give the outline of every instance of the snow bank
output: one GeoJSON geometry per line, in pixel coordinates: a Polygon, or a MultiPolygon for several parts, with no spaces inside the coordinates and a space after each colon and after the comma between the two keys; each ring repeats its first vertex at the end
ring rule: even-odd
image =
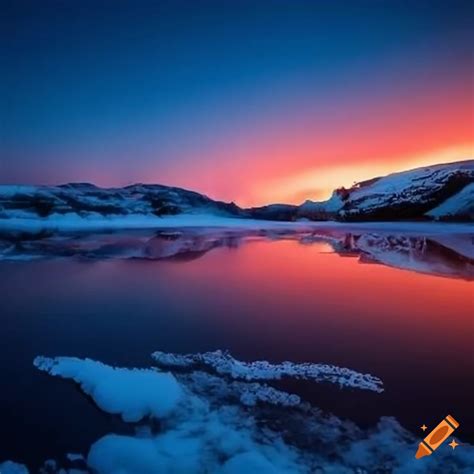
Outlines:
{"type": "Polygon", "coordinates": [[[52,375],[73,380],[80,385],[83,391],[92,397],[95,402],[102,410],[112,414],[120,414],[124,420],[129,422],[138,421],[148,416],[159,418],[169,415],[176,407],[183,395],[182,389],[172,374],[148,370],[116,368],[88,359],[83,360],[70,357],[49,358],[40,356],[35,358],[34,365],[39,369],[52,375]]]}
{"type": "Polygon", "coordinates": [[[450,224],[431,222],[371,222],[364,223],[328,222],[313,222],[305,220],[293,222],[271,221],[221,216],[209,214],[183,214],[159,217],[146,215],[104,216],[99,214],[86,216],[71,214],[55,214],[42,218],[34,217],[30,218],[20,217],[0,218],[0,230],[36,232],[44,230],[61,232],[76,231],[94,231],[118,229],[122,230],[133,229],[152,229],[221,228],[251,230],[273,230],[286,229],[296,231],[307,231],[320,228],[370,229],[376,229],[390,231],[399,231],[431,233],[464,232],[474,231],[474,224],[450,224]]]}
{"type": "Polygon", "coordinates": [[[345,368],[325,364],[284,362],[277,364],[273,364],[266,361],[244,362],[235,359],[227,352],[218,350],[213,352],[181,355],[172,353],[166,353],[158,351],[153,353],[152,357],[159,366],[172,368],[197,367],[204,366],[209,368],[221,375],[228,375],[234,379],[253,380],[276,380],[285,377],[298,379],[311,380],[318,382],[329,382],[337,384],[341,387],[348,387],[374,391],[379,393],[383,391],[382,382],[379,378],[369,374],[364,374],[345,368]]]}

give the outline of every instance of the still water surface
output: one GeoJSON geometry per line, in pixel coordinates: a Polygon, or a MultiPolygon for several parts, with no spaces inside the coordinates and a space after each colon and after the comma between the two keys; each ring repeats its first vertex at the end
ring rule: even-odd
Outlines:
{"type": "Polygon", "coordinates": [[[373,263],[361,263],[357,257],[338,255],[328,243],[318,242],[304,245],[294,240],[269,240],[252,239],[235,248],[216,248],[198,258],[172,261],[115,260],[81,261],[69,259],[0,263],[1,324],[2,330],[0,429],[0,459],[8,458],[34,465],[69,452],[85,452],[94,441],[108,432],[125,432],[128,428],[117,418],[106,416],[78,392],[75,386],[36,371],[31,362],[36,355],[89,357],[120,366],[151,366],[151,351],[188,352],[228,349],[238,359],[279,361],[283,360],[325,362],[376,375],[384,381],[384,394],[341,390],[330,386],[291,382],[287,387],[321,408],[368,426],[384,415],[392,415],[416,434],[423,423],[432,426],[449,413],[460,421],[459,439],[474,441],[473,381],[474,287],[472,281],[421,274],[373,263]]]}

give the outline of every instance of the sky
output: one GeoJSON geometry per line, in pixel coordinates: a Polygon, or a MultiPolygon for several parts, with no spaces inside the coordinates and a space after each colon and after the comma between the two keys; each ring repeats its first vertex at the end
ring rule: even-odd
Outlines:
{"type": "Polygon", "coordinates": [[[325,199],[335,187],[417,166],[465,159],[474,156],[473,77],[474,9],[471,1],[457,0],[252,0],[189,1],[113,0],[2,0],[0,27],[0,183],[57,184],[74,181],[91,182],[101,186],[120,186],[138,182],[167,184],[189,188],[216,198],[244,205],[259,205],[271,202],[301,203],[306,199],[325,199]]]}

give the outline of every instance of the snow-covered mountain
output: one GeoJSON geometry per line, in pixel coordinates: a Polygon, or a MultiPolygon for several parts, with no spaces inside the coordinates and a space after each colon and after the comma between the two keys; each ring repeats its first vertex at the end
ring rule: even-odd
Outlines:
{"type": "Polygon", "coordinates": [[[179,188],[160,185],[137,184],[121,188],[111,188],[105,189],[86,183],[76,183],[57,186],[0,186],[0,218],[44,218],[54,215],[74,215],[82,217],[121,216],[139,215],[156,216],[174,215],[184,213],[205,213],[229,216],[239,216],[244,215],[243,211],[233,203],[226,203],[213,200],[199,193],[179,188]]]}
{"type": "Polygon", "coordinates": [[[306,202],[298,208],[297,217],[304,217],[314,220],[335,220],[354,221],[427,219],[450,220],[474,220],[474,160],[429,166],[392,174],[358,183],[349,189],[342,188],[335,190],[331,198],[324,202],[306,202]]]}
{"type": "Polygon", "coordinates": [[[286,221],[292,221],[305,218],[311,220],[367,221],[411,220],[416,219],[462,221],[474,221],[474,160],[460,162],[430,166],[388,175],[358,183],[349,189],[341,188],[335,190],[329,200],[322,202],[307,201],[301,205],[274,204],[257,208],[243,209],[234,204],[217,201],[196,192],[170,186],[137,184],[121,188],[102,188],[86,183],[77,183],[58,186],[14,186],[0,185],[0,222],[9,219],[36,221],[55,221],[59,219],[64,224],[65,218],[82,221],[94,219],[124,217],[128,219],[146,216],[151,227],[158,217],[180,214],[195,214],[286,221]]]}

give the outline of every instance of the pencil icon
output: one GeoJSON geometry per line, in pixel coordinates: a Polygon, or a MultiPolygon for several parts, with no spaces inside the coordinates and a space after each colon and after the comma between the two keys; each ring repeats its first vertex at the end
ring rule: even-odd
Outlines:
{"type": "Polygon", "coordinates": [[[431,455],[459,426],[459,423],[450,415],[449,415],[439,423],[421,442],[415,455],[416,459],[431,455]]]}

